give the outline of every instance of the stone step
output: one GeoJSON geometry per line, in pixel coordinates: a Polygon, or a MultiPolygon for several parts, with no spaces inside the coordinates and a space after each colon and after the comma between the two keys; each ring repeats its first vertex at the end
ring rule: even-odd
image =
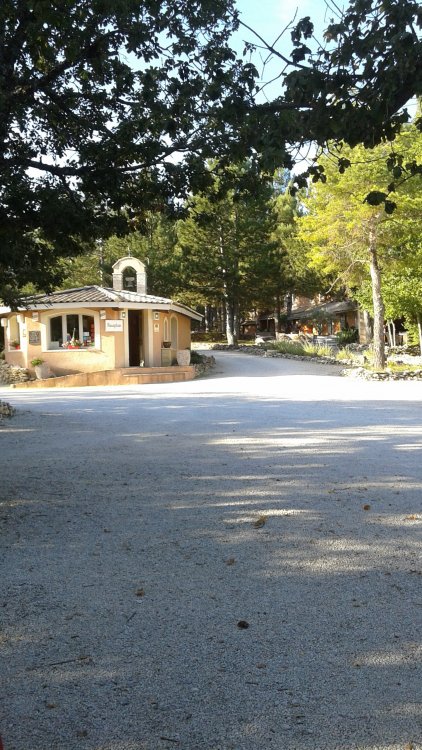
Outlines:
{"type": "Polygon", "coordinates": [[[129,385],[180,382],[193,379],[195,375],[195,368],[191,366],[182,367],[173,366],[164,368],[121,368],[114,370],[98,371],[86,373],[77,373],[43,380],[29,381],[15,384],[11,386],[18,389],[31,388],[56,388],[97,386],[129,385]]]}
{"type": "Polygon", "coordinates": [[[173,365],[175,366],[157,367],[140,367],[120,368],[120,372],[125,376],[140,375],[154,375],[164,373],[173,373],[177,372],[182,373],[191,371],[191,366],[181,366],[173,365]]]}
{"type": "Polygon", "coordinates": [[[164,372],[145,374],[126,374],[123,376],[125,380],[125,384],[148,384],[155,383],[178,382],[188,380],[193,378],[193,374],[187,371],[181,372],[179,367],[177,372],[164,372]]]}

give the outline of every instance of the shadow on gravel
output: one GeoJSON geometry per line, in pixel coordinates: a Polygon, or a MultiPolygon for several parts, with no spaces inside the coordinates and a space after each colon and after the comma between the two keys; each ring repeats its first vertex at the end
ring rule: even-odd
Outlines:
{"type": "Polygon", "coordinates": [[[62,397],[73,409],[33,414],[24,411],[0,430],[3,463],[0,513],[2,526],[3,730],[6,750],[166,750],[170,748],[217,750],[397,750],[406,746],[420,749],[421,595],[420,531],[422,478],[420,409],[410,402],[261,402],[220,394],[214,397],[105,397],[86,393],[62,397]]]}

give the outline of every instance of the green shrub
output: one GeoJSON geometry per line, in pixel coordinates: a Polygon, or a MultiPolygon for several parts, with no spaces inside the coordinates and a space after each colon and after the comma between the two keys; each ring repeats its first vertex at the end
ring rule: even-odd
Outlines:
{"type": "Polygon", "coordinates": [[[357,343],[359,339],[359,334],[357,328],[351,328],[349,329],[340,331],[336,336],[338,340],[339,346],[344,346],[353,343],[357,343]]]}
{"type": "Polygon", "coordinates": [[[206,332],[204,331],[193,331],[191,335],[191,340],[194,342],[224,343],[225,337],[221,332],[215,331],[206,332]]]}
{"type": "Polygon", "coordinates": [[[303,338],[303,339],[299,341],[283,340],[272,343],[265,344],[265,348],[277,351],[281,353],[299,356],[318,357],[333,357],[333,352],[331,346],[325,345],[315,344],[303,338]]]}
{"type": "Polygon", "coordinates": [[[303,346],[304,353],[308,356],[315,357],[333,357],[333,351],[331,347],[327,345],[321,344],[315,344],[311,342],[306,342],[303,346]]]}
{"type": "Polygon", "coordinates": [[[387,369],[393,372],[416,371],[422,369],[422,365],[418,364],[399,363],[392,361],[387,361],[387,369]]]}
{"type": "Polygon", "coordinates": [[[44,359],[40,358],[35,358],[31,360],[31,365],[34,367],[42,365],[45,361],[44,359]]]}
{"type": "Polygon", "coordinates": [[[295,355],[304,356],[305,352],[302,342],[294,341],[283,340],[272,343],[265,344],[266,349],[274,350],[286,354],[291,354],[295,355]]]}
{"type": "Polygon", "coordinates": [[[337,360],[342,361],[349,360],[353,359],[353,356],[349,349],[343,348],[337,352],[336,357],[337,360]]]}
{"type": "Polygon", "coordinates": [[[420,350],[420,346],[419,335],[417,325],[410,322],[406,321],[407,331],[407,347],[412,348],[418,349],[420,354],[422,355],[422,351],[420,350]]]}
{"type": "Polygon", "coordinates": [[[199,353],[194,350],[192,350],[191,353],[191,364],[201,364],[203,361],[203,357],[199,353]]]}

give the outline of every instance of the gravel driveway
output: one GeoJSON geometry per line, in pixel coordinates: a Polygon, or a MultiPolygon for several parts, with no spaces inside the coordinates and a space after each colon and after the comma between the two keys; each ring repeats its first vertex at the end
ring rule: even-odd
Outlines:
{"type": "Polygon", "coordinates": [[[0,425],[1,471],[2,597],[1,733],[5,750],[335,750],[420,750],[422,746],[421,662],[422,385],[417,382],[363,382],[339,378],[335,367],[219,352],[212,377],[188,383],[120,388],[22,392],[0,389],[0,398],[18,406],[17,417],[0,425]]]}

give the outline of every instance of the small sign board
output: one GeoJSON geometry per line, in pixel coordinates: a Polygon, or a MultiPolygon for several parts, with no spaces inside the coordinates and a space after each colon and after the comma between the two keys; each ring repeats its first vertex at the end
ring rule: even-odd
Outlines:
{"type": "Polygon", "coordinates": [[[123,320],[105,320],[105,331],[108,332],[123,332],[123,324],[124,326],[123,320]]]}
{"type": "Polygon", "coordinates": [[[40,345],[41,343],[41,332],[39,331],[30,331],[28,332],[28,336],[29,344],[32,345],[40,345]]]}

